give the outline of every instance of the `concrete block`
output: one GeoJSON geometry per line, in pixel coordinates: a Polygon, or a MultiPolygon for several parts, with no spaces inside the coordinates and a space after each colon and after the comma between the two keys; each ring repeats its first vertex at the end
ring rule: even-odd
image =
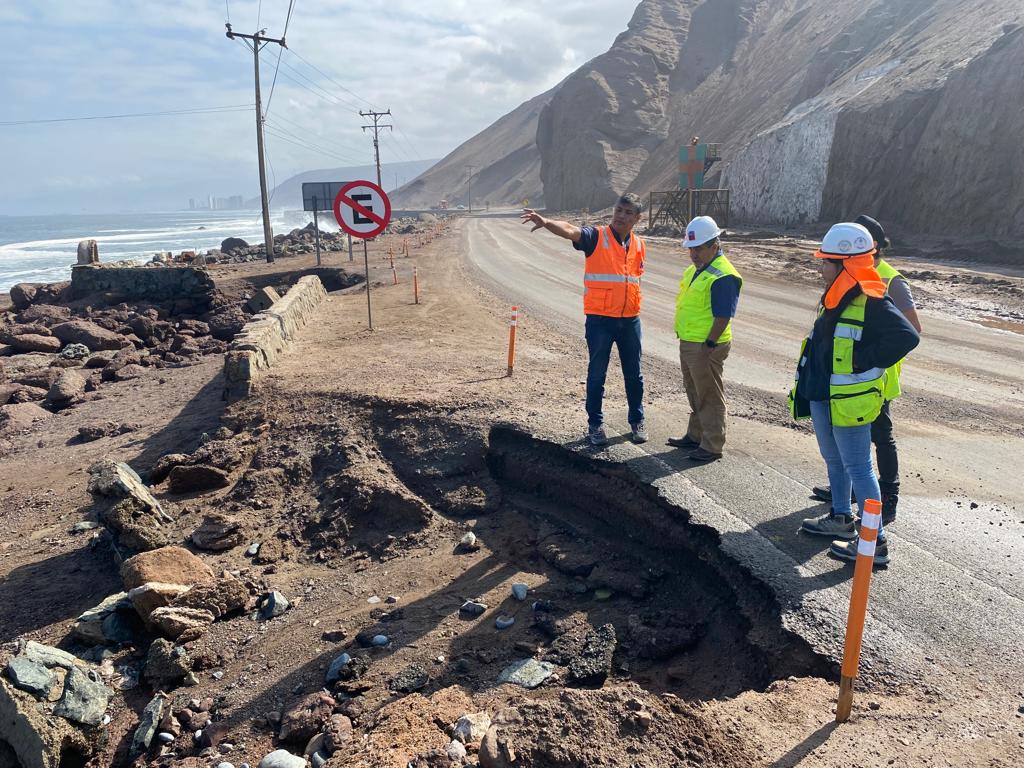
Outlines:
{"type": "Polygon", "coordinates": [[[247,308],[254,313],[258,313],[268,309],[281,300],[281,296],[271,287],[263,287],[247,302],[247,308]]]}

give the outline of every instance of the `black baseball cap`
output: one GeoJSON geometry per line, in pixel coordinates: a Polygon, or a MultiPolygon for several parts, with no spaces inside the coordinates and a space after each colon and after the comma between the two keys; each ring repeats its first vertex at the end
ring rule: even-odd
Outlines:
{"type": "Polygon", "coordinates": [[[872,217],[861,214],[853,222],[866,228],[878,245],[878,249],[884,249],[890,247],[891,243],[886,236],[884,229],[880,223],[872,217]]]}

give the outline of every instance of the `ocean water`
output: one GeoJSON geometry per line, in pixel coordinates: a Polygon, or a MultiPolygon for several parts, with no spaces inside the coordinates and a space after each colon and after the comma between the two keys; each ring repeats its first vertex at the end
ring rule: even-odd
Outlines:
{"type": "MultiPolygon", "coordinates": [[[[19,282],[52,282],[70,279],[70,267],[77,262],[77,246],[80,240],[93,238],[97,241],[101,263],[128,260],[149,261],[155,253],[165,251],[177,253],[183,250],[203,251],[219,247],[223,239],[231,236],[240,237],[253,244],[263,242],[262,219],[258,211],[191,211],[142,214],[0,216],[0,293],[19,282]]],[[[272,212],[272,226],[275,236],[303,226],[311,220],[309,212],[280,210],[272,212]]],[[[323,231],[335,231],[337,227],[329,213],[319,218],[323,231]]]]}

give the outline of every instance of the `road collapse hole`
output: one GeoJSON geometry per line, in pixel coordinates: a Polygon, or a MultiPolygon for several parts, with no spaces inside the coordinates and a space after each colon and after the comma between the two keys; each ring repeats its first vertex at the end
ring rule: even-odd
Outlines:
{"type": "MultiPolygon", "coordinates": [[[[669,692],[692,701],[733,696],[745,690],[763,690],[774,681],[792,676],[827,676],[830,665],[800,638],[783,627],[777,602],[769,589],[722,551],[716,531],[690,522],[688,512],[663,499],[654,487],[635,478],[625,465],[593,458],[503,424],[489,429],[420,413],[390,414],[376,419],[378,446],[397,477],[438,514],[468,523],[507,572],[543,573],[548,582],[533,596],[552,609],[529,616],[518,640],[540,641],[541,658],[566,668],[569,685],[598,688],[606,679],[636,682],[653,692],[669,692]]],[[[453,640],[452,657],[464,652],[479,657],[514,655],[510,635],[498,637],[489,629],[453,640]]],[[[493,684],[493,677],[481,674],[480,685],[493,684]]]]}

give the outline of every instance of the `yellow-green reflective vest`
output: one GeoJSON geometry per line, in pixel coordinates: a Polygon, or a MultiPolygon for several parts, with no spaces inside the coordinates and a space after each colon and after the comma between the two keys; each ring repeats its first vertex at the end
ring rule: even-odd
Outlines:
{"type": "MultiPolygon", "coordinates": [[[[885,401],[885,390],[888,370],[876,367],[856,374],[853,370],[854,350],[862,335],[867,297],[862,294],[853,299],[843,310],[834,330],[832,364],[829,401],[832,426],[842,427],[857,426],[873,422],[877,417],[885,401]]],[[[795,420],[810,417],[809,403],[797,394],[797,383],[802,369],[806,363],[805,351],[810,340],[810,335],[802,342],[794,385],[789,394],[790,411],[795,420]]]]}
{"type": "MultiPolygon", "coordinates": [[[[691,264],[686,270],[680,283],[676,301],[675,328],[677,336],[680,340],[694,342],[703,342],[707,340],[714,321],[711,305],[711,286],[717,280],[728,275],[736,277],[742,287],[742,277],[725,256],[719,253],[713,261],[705,267],[694,280],[697,267],[691,264]]],[[[731,320],[716,342],[723,343],[731,341],[731,320]]]]}
{"type": "MultiPolygon", "coordinates": [[[[887,370],[886,386],[884,394],[886,400],[892,400],[901,395],[900,379],[902,364],[902,359],[887,370]]],[[[883,260],[879,260],[876,270],[885,283],[887,292],[891,281],[895,278],[899,278],[904,279],[900,272],[883,260]]]]}

